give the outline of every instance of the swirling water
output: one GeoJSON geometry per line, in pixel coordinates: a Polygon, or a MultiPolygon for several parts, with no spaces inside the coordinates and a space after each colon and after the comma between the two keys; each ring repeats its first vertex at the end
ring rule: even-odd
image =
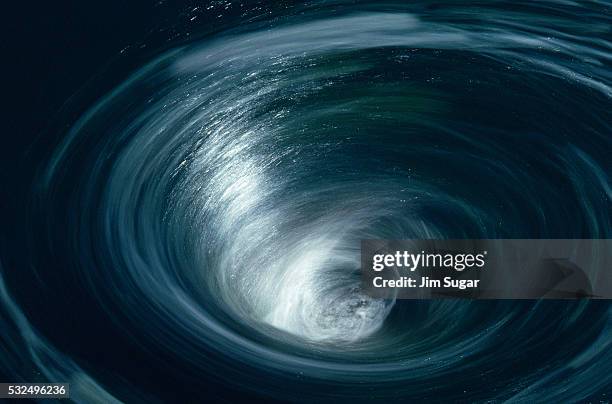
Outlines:
{"type": "MultiPolygon", "coordinates": [[[[373,238],[609,238],[611,233],[612,12],[609,3],[554,1],[531,3],[498,1],[487,4],[316,3],[274,12],[252,24],[244,22],[163,52],[98,101],[65,134],[37,179],[34,228],[47,236],[36,241],[32,254],[56,254],[69,263],[60,275],[46,273],[43,258],[34,260],[33,271],[42,279],[55,278],[43,295],[50,306],[65,310],[60,279],[70,278],[88,298],[74,318],[114,330],[123,342],[87,344],[91,332],[76,326],[66,332],[83,344],[79,349],[56,335],[46,335],[29,322],[8,287],[2,282],[3,320],[23,336],[3,335],[17,355],[51,381],[71,380],[76,400],[138,400],[178,389],[190,394],[201,384],[268,398],[308,400],[553,401],[605,400],[612,391],[612,339],[610,309],[606,302],[470,301],[392,301],[369,298],[359,288],[359,239],[373,238]],[[146,371],[108,351],[137,351],[151,367],[146,371]],[[177,377],[161,387],[149,385],[133,373],[144,372],[152,379],[168,370],[177,377]],[[108,359],[82,359],[93,351],[108,359]]],[[[8,358],[1,365],[11,373],[21,372],[8,358]]]]}

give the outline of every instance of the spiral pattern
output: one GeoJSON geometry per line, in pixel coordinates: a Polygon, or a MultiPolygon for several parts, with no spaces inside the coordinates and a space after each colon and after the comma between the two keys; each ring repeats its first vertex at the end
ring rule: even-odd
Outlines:
{"type": "MultiPolygon", "coordinates": [[[[37,184],[42,204],[38,228],[50,229],[49,248],[70,259],[69,275],[104,319],[146,351],[180,365],[188,380],[204,378],[259,397],[322,401],[388,399],[522,402],[604,400],[612,390],[611,312],[606,302],[466,301],[403,301],[372,299],[359,290],[359,240],[369,238],[608,238],[611,233],[612,78],[609,5],[597,2],[587,5],[551,1],[535,4],[497,2],[471,8],[362,4],[333,11],[313,7],[264,24],[245,24],[167,51],[143,67],[79,118],[55,150],[37,184]]],[[[146,386],[117,387],[118,381],[76,365],[78,354],[53,347],[27,320],[2,283],[5,317],[26,334],[23,351],[47,377],[72,379],[77,399],[142,399],[146,386]]]]}

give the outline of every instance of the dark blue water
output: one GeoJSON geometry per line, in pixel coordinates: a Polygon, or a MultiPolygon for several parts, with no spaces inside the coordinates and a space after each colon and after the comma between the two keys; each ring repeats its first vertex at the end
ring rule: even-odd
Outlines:
{"type": "Polygon", "coordinates": [[[58,142],[41,142],[45,157],[32,184],[27,228],[30,232],[25,269],[18,273],[3,265],[2,308],[2,372],[25,381],[69,381],[75,400],[180,401],[197,396],[233,401],[241,398],[310,401],[364,401],[368,400],[557,402],[607,401],[612,389],[612,337],[609,305],[604,302],[472,301],[415,302],[374,300],[359,291],[359,239],[372,238],[609,238],[611,234],[612,114],[612,20],[610,3],[553,1],[534,3],[496,1],[487,3],[312,3],[278,7],[213,3],[186,10],[185,21],[151,37],[149,47],[157,49],[110,92],[99,90],[119,75],[111,63],[68,109],[85,112],[53,132],[58,142]],[[169,46],[160,39],[180,35],[180,44],[169,46]],[[22,290],[24,279],[31,279],[37,293],[22,290]]]}

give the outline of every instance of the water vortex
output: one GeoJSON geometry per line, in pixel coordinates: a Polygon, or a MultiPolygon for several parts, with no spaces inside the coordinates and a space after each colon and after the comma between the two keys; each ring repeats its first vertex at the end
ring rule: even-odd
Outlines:
{"type": "MultiPolygon", "coordinates": [[[[40,177],[38,187],[43,204],[39,228],[50,229],[49,248],[72,258],[71,275],[113,326],[145,349],[182,365],[190,381],[204,374],[238,390],[276,399],[328,400],[404,399],[469,401],[502,400],[526,402],[602,399],[612,391],[611,311],[605,302],[422,301],[414,302],[372,299],[359,289],[359,240],[367,238],[609,238],[611,232],[612,53],[610,8],[604,3],[546,2],[532,4],[497,2],[473,8],[385,4],[311,10],[263,23],[241,25],[167,51],[141,68],[95,105],[69,130],[40,177]]],[[[102,377],[105,391],[121,400],[125,390],[114,388],[114,380],[102,377]]],[[[65,369],[69,351],[53,365],[65,369]]],[[[6,304],[14,319],[20,316],[18,306],[6,304]]]]}

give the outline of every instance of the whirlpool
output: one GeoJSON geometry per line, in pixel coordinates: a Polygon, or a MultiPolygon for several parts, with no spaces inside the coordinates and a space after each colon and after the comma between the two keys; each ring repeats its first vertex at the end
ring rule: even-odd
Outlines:
{"type": "Polygon", "coordinates": [[[147,57],[123,55],[131,64],[108,63],[77,95],[32,146],[40,155],[27,182],[26,212],[18,227],[28,237],[12,239],[14,229],[3,228],[0,288],[0,372],[8,382],[70,383],[70,398],[77,402],[512,402],[609,402],[612,391],[612,310],[607,300],[406,300],[373,298],[360,288],[360,239],[610,238],[612,234],[612,3],[573,0],[446,2],[413,1],[203,2],[183,7],[181,17],[149,43],[147,57]],[[109,89],[97,84],[111,76],[122,78],[109,89]]]}

